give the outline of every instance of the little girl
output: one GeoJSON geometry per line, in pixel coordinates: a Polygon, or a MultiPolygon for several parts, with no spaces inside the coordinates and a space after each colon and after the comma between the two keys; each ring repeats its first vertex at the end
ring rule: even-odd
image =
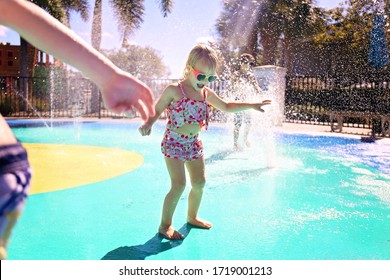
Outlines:
{"type": "Polygon", "coordinates": [[[206,86],[217,78],[215,71],[217,67],[218,59],[216,51],[206,45],[198,44],[190,51],[184,72],[184,79],[178,83],[169,85],[164,91],[155,105],[156,114],[145,122],[139,129],[142,136],[150,135],[152,126],[156,122],[163,111],[167,109],[168,119],[166,128],[161,145],[161,150],[165,158],[167,168],[171,181],[171,188],[164,200],[161,222],[158,232],[167,238],[175,240],[185,238],[172,225],[172,218],[179,199],[185,188],[186,184],[185,167],[187,168],[191,182],[192,188],[189,194],[187,220],[188,224],[201,228],[210,229],[212,224],[199,218],[197,214],[199,209],[205,184],[205,165],[202,142],[199,138],[199,131],[207,129],[210,105],[224,112],[236,112],[251,109],[263,112],[261,107],[270,103],[269,99],[258,103],[224,102],[216,93],[206,86]]]}
{"type": "MultiPolygon", "coordinates": [[[[235,101],[243,100],[247,100],[255,96],[258,98],[263,95],[262,91],[257,83],[255,76],[253,72],[252,68],[255,62],[255,60],[253,56],[247,53],[243,53],[239,58],[237,63],[238,69],[232,73],[231,83],[229,91],[235,95],[235,101]]],[[[250,112],[241,112],[234,114],[234,132],[233,130],[234,150],[237,151],[243,150],[238,143],[239,138],[240,130],[242,126],[244,127],[243,132],[243,141],[246,146],[250,148],[250,144],[248,138],[252,123],[252,120],[250,112]]]]}

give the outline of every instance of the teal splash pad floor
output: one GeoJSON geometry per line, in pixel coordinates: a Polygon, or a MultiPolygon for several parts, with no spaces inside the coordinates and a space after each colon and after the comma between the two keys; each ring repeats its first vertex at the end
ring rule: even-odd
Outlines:
{"type": "Polygon", "coordinates": [[[207,230],[188,227],[185,222],[189,184],[177,207],[174,218],[174,226],[187,237],[182,241],[167,241],[155,233],[159,224],[163,199],[169,188],[170,182],[160,150],[160,143],[164,127],[158,123],[149,137],[141,137],[137,131],[140,123],[99,122],[67,123],[57,123],[51,130],[39,122],[19,121],[9,121],[17,137],[24,143],[59,143],[78,145],[111,147],[136,152],[144,157],[143,165],[129,172],[110,179],[63,190],[30,195],[25,211],[15,229],[9,248],[9,259],[58,260],[139,259],[162,260],[295,260],[390,259],[390,146],[388,142],[362,143],[357,139],[303,134],[286,134],[270,131],[252,132],[252,147],[241,152],[232,152],[232,130],[225,126],[213,125],[201,135],[205,148],[207,183],[199,215],[212,222],[214,228],[207,230]]]}

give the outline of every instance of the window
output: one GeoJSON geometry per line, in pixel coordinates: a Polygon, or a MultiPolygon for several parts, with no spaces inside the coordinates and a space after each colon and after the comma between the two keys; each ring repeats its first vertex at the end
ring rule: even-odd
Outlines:
{"type": "Polygon", "coordinates": [[[9,50],[7,52],[7,57],[11,58],[12,56],[13,58],[13,51],[9,50]]]}
{"type": "Polygon", "coordinates": [[[14,64],[12,60],[9,60],[8,62],[8,66],[13,66],[14,64]]]}

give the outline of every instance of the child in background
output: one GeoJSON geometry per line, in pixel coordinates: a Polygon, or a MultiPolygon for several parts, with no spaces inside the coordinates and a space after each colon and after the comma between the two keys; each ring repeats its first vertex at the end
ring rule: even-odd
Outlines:
{"type": "MultiPolygon", "coordinates": [[[[255,77],[253,73],[252,67],[254,66],[255,60],[253,56],[247,53],[243,53],[239,58],[237,64],[238,70],[233,73],[231,80],[231,84],[229,92],[234,95],[236,101],[248,101],[248,99],[255,96],[259,98],[263,95],[262,91],[258,85],[255,77]]],[[[250,130],[252,121],[250,112],[239,112],[234,115],[234,129],[233,134],[234,146],[234,150],[239,151],[243,149],[238,143],[239,138],[240,130],[244,123],[243,134],[243,141],[246,146],[250,148],[250,143],[248,137],[250,130]]]]}
{"type": "MultiPolygon", "coordinates": [[[[25,0],[0,0],[0,24],[8,26],[15,30],[25,39],[38,48],[75,67],[99,86],[105,104],[107,108],[117,113],[138,110],[144,120],[154,114],[152,91],[144,84],[131,75],[121,70],[104,56],[94,49],[69,29],[33,3],[25,0]]],[[[6,249],[13,229],[24,207],[28,193],[30,183],[31,173],[26,151],[16,139],[3,117],[0,114],[0,259],[5,259],[7,255],[6,249]]]]}
{"type": "Polygon", "coordinates": [[[187,223],[193,226],[208,229],[212,227],[212,223],[198,218],[198,213],[206,180],[205,175],[205,165],[202,142],[199,138],[199,131],[207,129],[210,105],[224,112],[236,112],[251,109],[263,112],[262,106],[270,104],[269,100],[256,103],[232,102],[225,102],[216,93],[206,86],[217,78],[216,73],[218,58],[215,50],[205,45],[199,44],[190,51],[184,71],[184,79],[178,83],[171,84],[164,91],[155,105],[155,116],[146,121],[139,129],[142,136],[150,135],[152,127],[164,110],[168,110],[168,121],[161,145],[161,149],[164,156],[171,183],[170,189],[164,200],[161,221],[158,232],[167,238],[175,240],[185,238],[172,225],[173,214],[186,185],[185,167],[189,173],[192,187],[188,199],[187,223]]]}

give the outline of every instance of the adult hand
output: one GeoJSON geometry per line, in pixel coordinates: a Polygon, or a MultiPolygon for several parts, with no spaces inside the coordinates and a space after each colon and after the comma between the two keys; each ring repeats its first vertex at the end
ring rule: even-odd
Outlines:
{"type": "Polygon", "coordinates": [[[146,120],[155,115],[153,94],[149,87],[128,73],[121,71],[117,71],[112,77],[107,84],[100,86],[102,94],[103,101],[107,108],[115,113],[132,112],[136,110],[140,112],[142,120],[146,120]]]}

